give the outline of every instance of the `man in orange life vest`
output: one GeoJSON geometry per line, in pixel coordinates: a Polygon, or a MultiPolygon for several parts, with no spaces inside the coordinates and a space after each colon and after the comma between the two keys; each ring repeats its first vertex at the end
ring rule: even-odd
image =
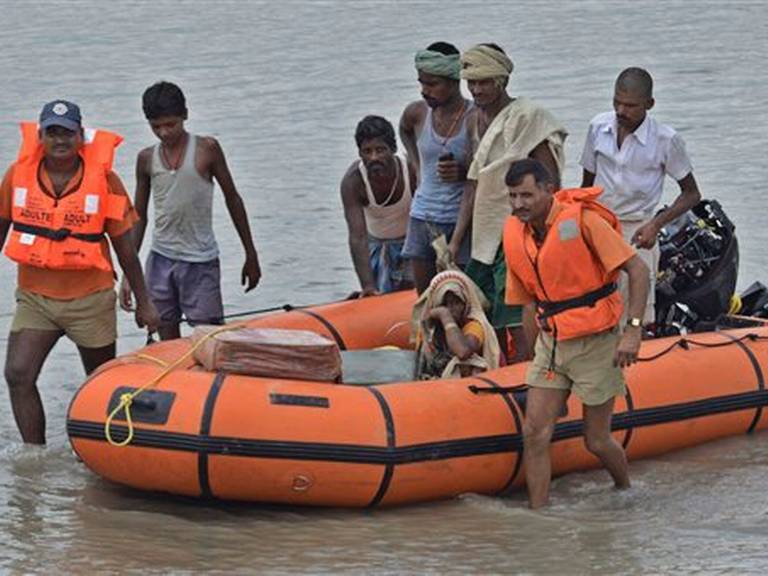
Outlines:
{"type": "Polygon", "coordinates": [[[22,123],[22,145],[17,160],[7,171],[0,186],[0,245],[5,244],[5,254],[18,263],[17,306],[8,342],[5,370],[14,415],[24,443],[45,444],[45,416],[37,385],[37,378],[45,360],[58,339],[65,333],[77,345],[86,374],[115,356],[116,318],[113,268],[106,236],[110,239],[123,271],[137,288],[136,323],[155,331],[159,322],[158,314],[147,293],[140,264],[128,232],[137,219],[121,181],[111,169],[115,149],[123,138],[105,131],[82,130],[80,109],[71,102],[59,100],[46,104],[41,111],[39,126],[30,122],[22,123]]]}
{"type": "Polygon", "coordinates": [[[529,342],[536,341],[534,355],[526,379],[529,387],[524,428],[524,460],[530,507],[537,508],[547,503],[551,473],[549,448],[556,420],[572,390],[583,404],[584,436],[587,449],[600,459],[611,475],[618,489],[630,486],[626,457],[623,448],[609,435],[615,396],[626,394],[622,369],[636,361],[641,339],[641,321],[648,294],[648,269],[636,253],[622,238],[617,216],[596,201],[602,189],[591,188],[555,191],[554,179],[543,165],[532,158],[511,163],[505,179],[508,189],[513,216],[507,219],[504,232],[504,250],[507,266],[506,304],[524,304],[523,324],[529,342]],[[618,328],[622,312],[622,300],[616,289],[616,280],[620,269],[629,275],[628,322],[622,332],[618,328]]]}

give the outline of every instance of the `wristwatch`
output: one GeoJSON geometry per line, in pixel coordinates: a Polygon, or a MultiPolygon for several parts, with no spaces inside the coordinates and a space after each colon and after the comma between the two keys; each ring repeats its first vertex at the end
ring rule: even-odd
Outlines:
{"type": "Polygon", "coordinates": [[[642,321],[640,318],[636,317],[632,317],[627,319],[627,321],[626,325],[629,327],[641,327],[642,325],[642,321]]]}

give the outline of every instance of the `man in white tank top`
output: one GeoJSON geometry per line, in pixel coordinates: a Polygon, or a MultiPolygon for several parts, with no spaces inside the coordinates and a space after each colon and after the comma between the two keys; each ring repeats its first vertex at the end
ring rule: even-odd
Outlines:
{"type": "Polygon", "coordinates": [[[361,287],[360,297],[413,288],[412,275],[408,261],[402,258],[401,254],[407,228],[412,196],[411,184],[414,180],[407,163],[396,154],[396,141],[393,126],[385,119],[378,116],[367,116],[358,123],[355,135],[360,159],[352,163],[341,181],[341,194],[349,235],[349,245],[353,262],[361,287]]]}
{"type": "MultiPolygon", "coordinates": [[[[185,320],[191,324],[216,324],[224,322],[220,285],[219,253],[212,227],[212,199],[215,179],[224,194],[226,205],[245,251],[245,261],[240,279],[247,292],[256,287],[262,275],[243,202],[236,189],[223,152],[216,138],[191,135],[184,128],[187,112],[184,95],[178,86],[167,82],[158,82],[146,90],[143,96],[143,110],[152,130],[160,141],[157,145],[143,149],[137,156],[135,205],[141,220],[134,227],[133,239],[138,252],[145,233],[150,193],[154,194],[154,225],[151,249],[146,266],[147,285],[161,318],[159,333],[162,340],[180,337],[180,321],[185,320]]],[[[131,307],[131,290],[124,278],[120,292],[120,303],[125,310],[131,307]]]]}

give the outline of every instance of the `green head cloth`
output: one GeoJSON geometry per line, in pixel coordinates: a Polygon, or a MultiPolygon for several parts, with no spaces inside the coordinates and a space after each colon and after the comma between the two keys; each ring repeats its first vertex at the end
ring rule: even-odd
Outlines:
{"type": "Polygon", "coordinates": [[[422,50],[416,53],[415,60],[415,66],[417,70],[430,74],[456,80],[460,80],[460,55],[456,54],[446,55],[436,51],[428,50],[422,50]]]}

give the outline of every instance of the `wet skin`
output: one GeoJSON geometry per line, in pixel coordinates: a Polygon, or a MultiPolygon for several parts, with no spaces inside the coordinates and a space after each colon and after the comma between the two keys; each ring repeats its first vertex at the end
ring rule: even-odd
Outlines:
{"type": "Polygon", "coordinates": [[[421,71],[418,71],[418,81],[421,87],[421,95],[429,107],[433,109],[445,104],[455,96],[455,82],[448,79],[421,71]]]}
{"type": "Polygon", "coordinates": [[[45,153],[46,161],[50,160],[59,163],[64,163],[74,160],[82,144],[82,132],[70,130],[61,126],[50,126],[40,133],[41,142],[45,153]]]}
{"type": "Polygon", "coordinates": [[[382,138],[372,138],[363,142],[359,148],[359,155],[369,173],[377,177],[381,177],[387,175],[391,175],[395,167],[394,152],[384,141],[382,138]]]}
{"type": "Polygon", "coordinates": [[[630,91],[616,90],[614,95],[613,104],[618,126],[626,133],[630,133],[637,129],[644,120],[648,111],[653,107],[654,103],[653,98],[646,97],[630,91]]]}
{"type": "Polygon", "coordinates": [[[536,231],[543,230],[552,204],[554,187],[552,184],[537,184],[533,175],[527,174],[519,185],[507,187],[512,214],[523,222],[532,225],[536,231]]]}

